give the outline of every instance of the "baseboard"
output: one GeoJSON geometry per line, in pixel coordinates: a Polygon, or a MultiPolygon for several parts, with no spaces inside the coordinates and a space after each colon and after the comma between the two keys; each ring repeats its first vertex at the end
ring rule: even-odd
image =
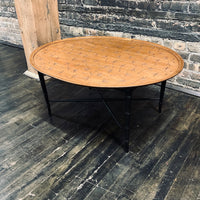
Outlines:
{"type": "Polygon", "coordinates": [[[39,78],[38,74],[31,72],[27,70],[23,73],[23,74],[31,78],[35,79],[39,81],[39,78]]]}
{"type": "Polygon", "coordinates": [[[17,48],[24,49],[23,46],[23,45],[18,44],[14,44],[7,41],[0,40],[0,44],[2,44],[8,46],[14,47],[17,48]]]}
{"type": "Polygon", "coordinates": [[[200,97],[200,92],[199,91],[195,91],[187,88],[184,88],[180,86],[172,84],[167,82],[167,83],[166,87],[174,90],[183,92],[194,96],[200,97]]]}
{"type": "MultiPolygon", "coordinates": [[[[27,70],[23,73],[23,74],[33,79],[37,79],[35,80],[39,81],[39,75],[35,73],[31,72],[27,70]]],[[[46,75],[45,74],[44,79],[47,80],[51,79],[51,77],[46,75]]]]}

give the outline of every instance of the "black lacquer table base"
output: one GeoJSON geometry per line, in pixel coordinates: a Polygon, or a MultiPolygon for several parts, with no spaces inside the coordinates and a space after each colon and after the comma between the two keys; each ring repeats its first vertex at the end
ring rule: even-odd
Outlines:
{"type": "MultiPolygon", "coordinates": [[[[49,100],[48,94],[44,78],[44,74],[40,72],[38,72],[41,85],[47,107],[49,116],[51,117],[52,115],[50,104],[50,102],[102,102],[111,115],[113,119],[119,127],[123,131],[122,136],[122,145],[125,151],[125,152],[129,152],[129,139],[130,133],[131,113],[131,104],[132,100],[156,100],[154,99],[145,98],[137,99],[133,99],[132,96],[132,91],[134,87],[122,88],[119,89],[124,92],[124,98],[103,98],[103,96],[98,89],[99,88],[96,88],[99,93],[100,97],[101,98],[87,99],[77,99],[57,100],[49,100]],[[112,101],[123,101],[124,103],[125,108],[124,113],[124,123],[123,125],[119,122],[107,103],[112,101]]],[[[164,95],[166,84],[166,80],[162,82],[161,83],[160,95],[159,102],[159,112],[161,113],[164,95]]]]}

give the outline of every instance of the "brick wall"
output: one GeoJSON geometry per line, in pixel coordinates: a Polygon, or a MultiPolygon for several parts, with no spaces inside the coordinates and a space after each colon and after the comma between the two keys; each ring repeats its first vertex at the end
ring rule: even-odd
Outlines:
{"type": "MultiPolygon", "coordinates": [[[[59,15],[62,37],[90,35],[108,35],[140,39],[158,43],[171,48],[179,53],[183,58],[185,62],[184,69],[181,74],[170,80],[173,85],[180,86],[191,91],[195,91],[200,95],[200,0],[144,0],[58,0],[59,4],[59,15]]],[[[19,30],[14,7],[13,0],[0,0],[0,23],[1,27],[0,40],[2,40],[17,44],[21,44],[21,39],[19,35],[19,30]]]]}
{"type": "Polygon", "coordinates": [[[19,26],[16,15],[14,4],[14,0],[0,0],[0,41],[3,41],[11,43],[22,46],[22,43],[19,26]]]}

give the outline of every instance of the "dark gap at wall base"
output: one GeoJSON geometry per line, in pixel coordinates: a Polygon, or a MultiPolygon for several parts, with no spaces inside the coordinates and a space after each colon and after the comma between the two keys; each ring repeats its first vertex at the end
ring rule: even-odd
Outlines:
{"type": "Polygon", "coordinates": [[[1,44],[12,47],[19,48],[20,49],[24,49],[23,46],[23,45],[16,44],[6,41],[0,40],[0,44],[1,44]]]}

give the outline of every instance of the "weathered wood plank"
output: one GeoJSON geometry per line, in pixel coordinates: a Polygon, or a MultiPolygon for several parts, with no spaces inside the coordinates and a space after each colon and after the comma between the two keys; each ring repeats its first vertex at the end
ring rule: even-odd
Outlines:
{"type": "MultiPolygon", "coordinates": [[[[48,153],[50,153],[55,150],[53,149],[49,152],[48,151],[44,154],[37,154],[37,152],[31,156],[30,154],[30,158],[34,161],[36,162],[36,169],[38,169],[40,173],[40,170],[44,170],[41,168],[46,167],[49,167],[47,166],[45,167],[45,163],[48,163],[46,159],[44,159],[44,167],[40,159],[46,158],[45,157],[47,156],[48,158],[48,153]],[[35,157],[36,159],[33,158],[35,157]],[[38,164],[38,168],[37,166],[38,164]]],[[[24,168],[19,168],[19,170],[25,169],[24,173],[26,173],[26,171],[30,166],[30,164],[33,165],[32,168],[33,171],[35,167],[33,161],[32,163],[28,163],[28,167],[26,163],[23,167],[24,168]]],[[[75,145],[77,145],[77,143],[81,144],[81,141],[79,141],[84,138],[79,137],[75,137],[73,136],[76,142],[75,141],[75,145]],[[77,139],[78,139],[79,139],[78,142],[77,139]]],[[[76,153],[77,148],[75,147],[77,146],[73,146],[73,143],[70,139],[68,146],[71,145],[70,149],[71,148],[75,148],[74,149],[76,153]]],[[[84,132],[79,136],[85,137],[85,135],[83,133],[89,130],[87,129],[84,131],[82,128],[82,132],[84,132]]],[[[44,141],[47,142],[47,146],[49,144],[51,148],[51,144],[50,141],[49,143],[47,138],[45,139],[44,137],[44,141]]],[[[56,147],[56,142],[54,145],[54,148],[58,148],[61,144],[57,146],[56,147]]],[[[65,151],[63,148],[62,151],[59,153],[63,154],[65,151]]],[[[13,185],[10,186],[10,191],[12,191],[13,185]]],[[[88,140],[83,140],[83,145],[88,140]]],[[[30,150],[26,150],[24,151],[31,152],[31,148],[30,150]]],[[[47,132],[44,134],[49,135],[49,133],[47,132]]],[[[32,144],[35,141],[31,141],[32,144]]],[[[91,135],[89,134],[87,137],[88,137],[91,135]]],[[[41,138],[39,138],[37,139],[41,140],[41,138]]],[[[68,151],[69,151],[69,149],[65,149],[68,151]]],[[[81,145],[78,147],[81,148],[81,145]]],[[[58,168],[58,163],[56,163],[57,165],[58,168]]],[[[35,173],[38,173],[36,170],[35,173]]],[[[18,185],[18,183],[13,183],[16,184],[18,185]]],[[[58,158],[60,157],[56,154],[58,157],[58,158]]],[[[30,143],[29,141],[28,145],[30,143]]],[[[39,181],[39,176],[38,179],[39,181]]],[[[94,134],[93,132],[92,134],[94,134]]],[[[37,138],[37,136],[35,137],[37,138]]],[[[49,171],[48,169],[47,171],[49,171]]],[[[72,130],[73,132],[73,129],[72,130]]],[[[36,132],[37,134],[37,131],[36,132]]],[[[41,131],[40,132],[41,134],[41,131]]]]}
{"type": "Polygon", "coordinates": [[[85,198],[86,199],[88,200],[101,199],[102,195],[102,194],[106,194],[104,195],[105,199],[113,200],[117,198],[117,195],[116,194],[105,189],[97,186],[98,187],[94,187],[91,192],[89,192],[85,198]]]}
{"type": "MultiPolygon", "coordinates": [[[[195,141],[192,140],[194,144],[185,162],[176,178],[175,177],[174,182],[169,192],[166,197],[166,200],[185,199],[198,199],[198,197],[200,189],[199,174],[200,176],[200,167],[199,169],[200,163],[199,164],[200,159],[200,155],[199,136],[200,132],[197,130],[200,130],[200,122],[196,120],[196,126],[194,130],[193,137],[195,141]],[[196,138],[195,135],[194,135],[196,132],[196,138]]],[[[200,119],[200,117],[198,114],[198,119],[200,119]]]]}
{"type": "Polygon", "coordinates": [[[15,0],[15,6],[21,31],[21,34],[24,48],[25,52],[28,69],[31,72],[36,73],[36,71],[31,65],[29,59],[30,55],[34,49],[41,45],[61,38],[60,31],[58,15],[58,5],[57,1],[53,0],[45,0],[41,1],[37,0],[33,1],[29,0],[15,0]]]}
{"type": "MultiPolygon", "coordinates": [[[[61,168],[57,169],[48,179],[33,191],[35,193],[41,195],[39,194],[47,195],[51,196],[51,192],[50,190],[46,190],[46,191],[41,190],[41,185],[45,187],[46,184],[50,184],[50,185],[49,189],[53,190],[56,194],[57,193],[62,190],[62,188],[68,185],[69,186],[71,182],[82,170],[86,170],[87,164],[88,163],[89,163],[93,160],[96,155],[97,152],[93,151],[94,146],[93,145],[98,142],[98,144],[101,140],[102,144],[100,142],[99,146],[102,150],[105,148],[106,142],[103,142],[105,138],[100,137],[99,139],[99,137],[90,143],[74,156],[74,158],[67,160],[65,160],[65,165],[62,165],[61,168]]],[[[105,160],[106,158],[108,156],[105,156],[105,160]]],[[[69,190],[68,188],[67,191],[69,190]]]]}

